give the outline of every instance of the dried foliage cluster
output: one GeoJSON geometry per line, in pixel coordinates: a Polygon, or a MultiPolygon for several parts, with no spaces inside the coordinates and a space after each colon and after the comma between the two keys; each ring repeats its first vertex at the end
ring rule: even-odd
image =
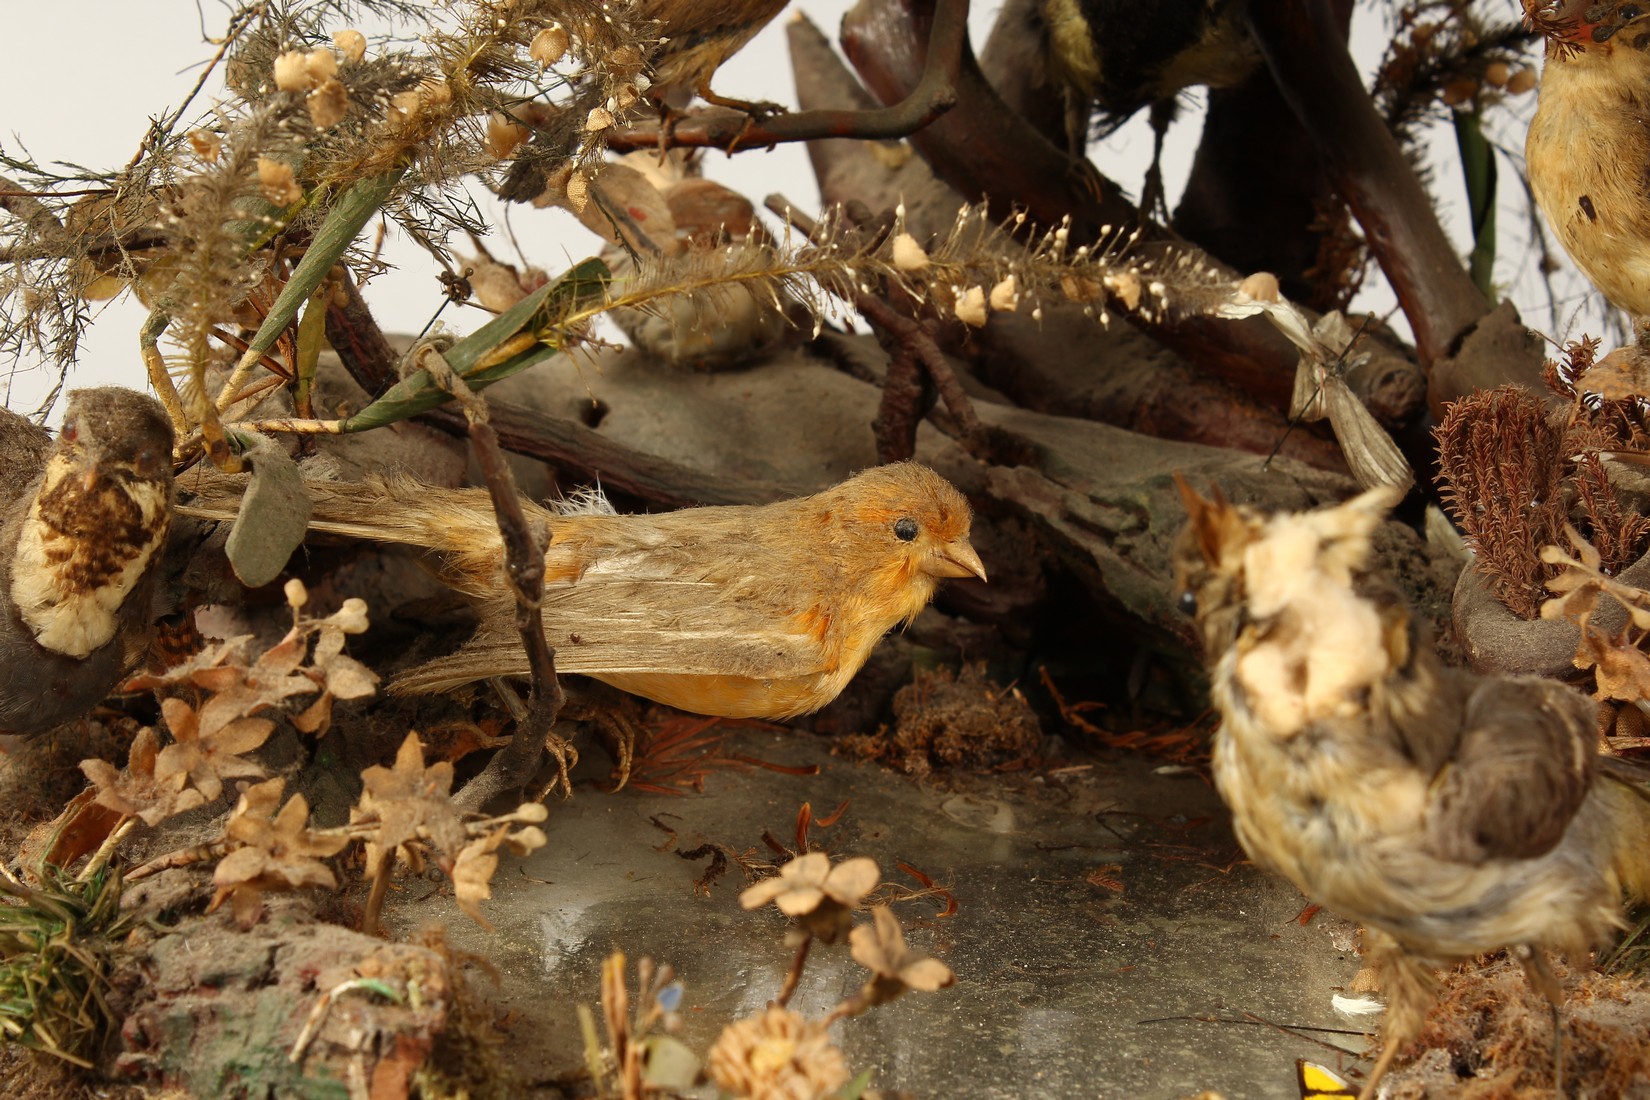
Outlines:
{"type": "Polygon", "coordinates": [[[793,922],[786,940],[797,952],[783,989],[765,1008],[727,1025],[701,1058],[673,1035],[681,1025],[676,1012],[683,990],[669,967],[657,968],[645,957],[637,965],[640,997],[632,1013],[623,953],[614,953],[603,962],[601,1006],[606,1042],[601,1041],[593,1013],[581,1006],[587,1068],[599,1087],[627,1100],[689,1088],[707,1077],[729,1098],[832,1097],[851,1100],[863,1094],[870,1080],[870,1070],[854,1076],[828,1031],[834,1021],[856,1017],[909,991],[934,992],[956,981],[949,967],[909,947],[899,920],[887,903],[871,905],[871,921],[854,924],[853,913],[866,906],[881,877],[874,861],[861,856],[834,863],[824,852],[804,852],[779,867],[778,872],[743,891],[741,906],[753,910],[772,903],[793,922]],[[801,979],[813,942],[834,945],[847,940],[853,960],[870,973],[859,989],[821,1018],[809,1018],[787,1007],[801,979]]]}
{"type": "Polygon", "coordinates": [[[1483,391],[1453,404],[1436,430],[1443,498],[1475,550],[1474,567],[1488,579],[1498,599],[1523,618],[1534,618],[1540,611],[1545,586],[1558,569],[1541,555],[1544,547],[1562,542],[1566,525],[1572,523],[1595,548],[1607,573],[1617,573],[1644,552],[1650,532],[1640,477],[1628,463],[1650,443],[1650,415],[1635,354],[1629,348],[1594,363],[1597,340],[1582,340],[1567,347],[1562,362],[1549,361],[1544,372],[1549,388],[1567,404],[1556,411],[1538,396],[1515,386],[1483,391]]]}
{"type": "Polygon", "coordinates": [[[314,828],[304,794],[282,800],[287,778],[270,775],[251,757],[274,733],[281,715],[300,733],[320,737],[330,726],[334,699],[365,699],[376,692],[377,676],[342,651],[346,636],[367,630],[367,609],[360,600],[348,600],[338,612],[317,620],[302,614],[308,596],[299,581],[287,585],[295,625],[277,644],[251,658],[251,635],[207,644],[199,653],[164,673],[137,677],[132,686],[155,692],[171,740],[162,748],[156,729],[139,729],[123,769],[94,758],[81,764],[96,793],[89,805],[114,811],[115,818],[88,816],[111,842],[126,836],[131,819],[148,826],[217,801],[237,784],[241,793],[218,841],[151,860],[125,877],[138,880],[168,867],[215,860],[213,910],[227,900],[243,927],[260,919],[265,893],[340,885],[333,866],[323,861],[360,842],[366,875],[373,884],[363,924],[375,929],[392,870],[398,862],[418,871],[431,860],[451,878],[457,903],[469,916],[486,925],[478,904],[488,896],[501,845],[522,854],[544,845],[545,807],[532,802],[498,818],[463,813],[452,801],[453,764],[442,760],[426,765],[418,734],[409,732],[392,767],[371,766],[362,775],[363,790],[346,826],[314,828]],[[282,704],[293,696],[314,694],[316,698],[297,713],[286,714],[282,704]]]}

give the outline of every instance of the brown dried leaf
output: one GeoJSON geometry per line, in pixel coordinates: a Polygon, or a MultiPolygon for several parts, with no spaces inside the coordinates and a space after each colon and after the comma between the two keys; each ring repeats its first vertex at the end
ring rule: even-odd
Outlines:
{"type": "Polygon", "coordinates": [[[118,771],[105,760],[86,760],[81,763],[81,770],[98,790],[96,802],[119,813],[136,816],[152,826],[167,818],[202,805],[207,800],[198,790],[186,789],[187,776],[183,773],[157,774],[159,750],[158,735],[151,727],[143,727],[137,734],[130,749],[127,767],[118,771]]]}
{"type": "Polygon", "coordinates": [[[331,870],[316,857],[333,856],[349,842],[347,836],[312,833],[307,827],[309,808],[303,795],[295,795],[275,814],[285,782],[277,777],[247,789],[241,797],[227,827],[226,836],[243,844],[219,861],[213,877],[217,891],[208,909],[215,910],[227,898],[233,898],[236,920],[255,922],[262,909],[261,895],[267,891],[284,891],[316,886],[336,888],[336,878],[331,870]]]}
{"type": "MultiPolygon", "coordinates": [[[[362,772],[363,793],[352,813],[352,821],[361,822],[376,818],[377,826],[369,840],[366,871],[369,876],[376,875],[384,857],[416,839],[425,839],[449,860],[456,857],[469,840],[459,812],[451,798],[453,766],[443,760],[425,768],[422,748],[416,732],[409,732],[392,767],[372,766],[362,772]]],[[[417,854],[406,848],[408,857],[417,854]]]]}

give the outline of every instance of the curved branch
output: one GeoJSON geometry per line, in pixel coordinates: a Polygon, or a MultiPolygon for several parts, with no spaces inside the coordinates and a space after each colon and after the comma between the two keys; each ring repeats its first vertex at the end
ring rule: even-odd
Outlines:
{"type": "MultiPolygon", "coordinates": [[[[664,145],[720,148],[731,152],[738,147],[771,147],[776,144],[834,138],[881,140],[904,138],[934,122],[957,104],[956,84],[967,43],[968,0],[937,0],[934,7],[922,76],[907,96],[891,106],[860,110],[817,110],[782,113],[760,120],[742,111],[714,110],[699,112],[668,125],[664,145]]],[[[658,126],[617,129],[608,136],[608,148],[620,152],[659,147],[661,140],[658,126]]]]}

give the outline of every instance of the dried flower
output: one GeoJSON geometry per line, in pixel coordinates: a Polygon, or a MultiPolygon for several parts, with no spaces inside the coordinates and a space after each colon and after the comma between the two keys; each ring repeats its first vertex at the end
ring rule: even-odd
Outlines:
{"type": "Polygon", "coordinates": [[[908,990],[933,992],[953,984],[956,976],[946,964],[911,949],[907,944],[898,920],[887,906],[878,906],[872,910],[873,922],[856,927],[850,935],[851,952],[854,959],[873,973],[863,994],[869,1006],[894,1000],[908,990]]]}
{"type": "Polygon", "coordinates": [[[897,271],[915,271],[926,267],[930,261],[928,254],[923,248],[909,233],[902,232],[894,238],[892,246],[892,262],[897,271]]]}
{"type": "Polygon", "coordinates": [[[310,85],[309,73],[306,55],[301,51],[289,51],[278,56],[273,65],[273,74],[277,88],[283,91],[295,92],[307,90],[310,85]]]}
{"type": "Polygon", "coordinates": [[[875,862],[867,857],[852,858],[834,866],[823,852],[808,852],[781,866],[778,875],[755,884],[741,893],[740,902],[745,909],[754,909],[773,901],[784,915],[797,918],[805,930],[827,943],[835,943],[851,925],[850,914],[879,881],[880,874],[875,862]]]}
{"type": "Polygon", "coordinates": [[[529,130],[518,122],[499,112],[494,112],[489,115],[486,133],[487,148],[494,156],[502,159],[511,153],[529,137],[529,130]]]}
{"type": "Polygon", "coordinates": [[[824,1025],[783,1008],[771,1006],[755,1017],[739,1020],[726,1027],[707,1053],[706,1068],[711,1079],[729,1096],[762,1100],[823,1100],[847,1083],[850,1076],[844,1057],[832,1042],[824,1025]]]}
{"type": "Polygon", "coordinates": [[[317,86],[306,98],[306,105],[315,126],[319,129],[325,130],[335,125],[345,117],[349,104],[348,92],[342,83],[334,78],[329,78],[317,86]]]}
{"type": "Polygon", "coordinates": [[[216,134],[206,130],[196,130],[189,133],[188,138],[192,149],[201,160],[207,163],[216,163],[219,157],[221,149],[221,140],[216,134]]]}
{"type": "Polygon", "coordinates": [[[1016,276],[1011,273],[995,285],[990,292],[989,297],[990,308],[995,311],[1015,311],[1019,303],[1019,295],[1016,276]]]}
{"type": "Polygon", "coordinates": [[[570,41],[568,32],[557,23],[538,32],[529,46],[529,56],[543,68],[556,63],[566,54],[570,41]]]}
{"type": "Polygon", "coordinates": [[[586,120],[585,129],[592,132],[603,130],[613,126],[615,122],[613,114],[603,107],[591,108],[586,120]]]}
{"type": "Polygon", "coordinates": [[[263,197],[274,206],[285,207],[297,202],[303,198],[303,190],[297,183],[290,165],[274,159],[260,156],[258,160],[260,191],[263,197]]]}
{"type": "Polygon", "coordinates": [[[985,293],[982,287],[977,285],[957,292],[954,305],[954,312],[958,319],[973,327],[981,327],[985,325],[988,318],[985,293]]]}
{"type": "Polygon", "coordinates": [[[358,62],[364,59],[367,41],[362,32],[354,29],[344,29],[334,33],[332,37],[333,42],[345,59],[351,62],[358,62]]]}

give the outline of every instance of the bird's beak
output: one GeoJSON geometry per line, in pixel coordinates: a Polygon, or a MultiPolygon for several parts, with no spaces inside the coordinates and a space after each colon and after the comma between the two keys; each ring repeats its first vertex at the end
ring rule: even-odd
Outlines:
{"type": "Polygon", "coordinates": [[[947,543],[931,555],[924,564],[923,570],[933,576],[945,578],[976,577],[982,581],[987,581],[986,572],[979,555],[965,537],[947,543]]]}

